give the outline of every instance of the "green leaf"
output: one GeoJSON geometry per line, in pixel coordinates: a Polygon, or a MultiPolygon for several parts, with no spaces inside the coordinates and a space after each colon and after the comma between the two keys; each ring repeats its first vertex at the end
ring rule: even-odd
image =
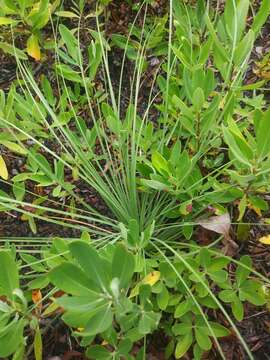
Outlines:
{"type": "Polygon", "coordinates": [[[62,24],[60,24],[59,27],[59,31],[63,40],[67,47],[69,55],[76,61],[78,62],[79,57],[78,48],[78,41],[73,34],[67,27],[62,24]]]}
{"type": "Polygon", "coordinates": [[[192,307],[192,303],[190,301],[186,300],[182,302],[176,307],[174,314],[174,317],[177,318],[181,317],[189,311],[192,307]]]}
{"type": "Polygon", "coordinates": [[[180,109],[183,114],[184,115],[188,118],[193,118],[193,114],[192,109],[185,104],[181,99],[174,94],[172,98],[172,102],[176,107],[180,109]]]}
{"type": "Polygon", "coordinates": [[[2,0],[3,6],[3,11],[7,12],[8,13],[16,13],[14,14],[18,13],[19,9],[17,8],[16,3],[12,0],[2,0]]]}
{"type": "Polygon", "coordinates": [[[0,276],[0,287],[1,295],[5,295],[10,299],[14,298],[13,297],[13,292],[14,290],[19,288],[19,276],[16,262],[15,261],[11,255],[11,252],[8,250],[0,250],[0,269],[1,267],[0,276]]]}
{"type": "Polygon", "coordinates": [[[6,147],[13,152],[23,155],[25,155],[27,154],[27,150],[23,147],[19,145],[16,143],[9,141],[4,140],[0,140],[0,143],[6,147]]]}
{"type": "Polygon", "coordinates": [[[35,234],[37,233],[37,228],[35,220],[32,216],[29,216],[28,219],[28,223],[30,228],[34,235],[35,234]]]}
{"type": "Polygon", "coordinates": [[[247,286],[243,285],[239,292],[239,297],[240,295],[241,299],[246,300],[253,304],[253,305],[260,306],[264,305],[266,303],[266,299],[265,296],[264,296],[258,292],[258,289],[254,288],[253,290],[252,286],[249,286],[249,283],[251,282],[246,282],[248,283],[247,286]]]}
{"type": "MultiPolygon", "coordinates": [[[[69,326],[77,328],[85,328],[89,323],[90,319],[97,315],[102,311],[104,312],[110,304],[106,299],[102,298],[101,294],[96,294],[95,293],[85,296],[63,296],[56,300],[56,304],[60,306],[66,310],[63,316],[63,319],[69,326]]],[[[85,333],[84,336],[88,336],[85,333]]]]}
{"type": "Polygon", "coordinates": [[[224,270],[220,270],[213,272],[209,272],[209,276],[210,276],[212,280],[218,283],[223,283],[227,281],[228,276],[228,272],[224,270]]]}
{"type": "Polygon", "coordinates": [[[248,199],[251,204],[255,207],[261,210],[266,211],[269,209],[269,205],[268,205],[267,201],[263,200],[261,197],[249,195],[248,199]]]}
{"type": "Polygon", "coordinates": [[[269,15],[270,11],[270,4],[269,0],[262,0],[261,3],[259,11],[257,13],[254,18],[253,23],[251,28],[255,34],[256,36],[266,21],[269,15]]]}
{"type": "Polygon", "coordinates": [[[20,253],[20,256],[25,263],[28,264],[29,264],[30,267],[37,272],[46,272],[46,268],[42,262],[38,263],[39,259],[29,254],[24,253],[20,253]]]}
{"type": "Polygon", "coordinates": [[[96,291],[95,286],[93,290],[93,284],[92,282],[79,267],[73,264],[69,263],[63,263],[53,269],[49,273],[49,277],[53,284],[62,290],[70,294],[80,296],[92,294],[92,291],[96,291]]]}
{"type": "Polygon", "coordinates": [[[13,192],[15,196],[16,200],[21,201],[23,200],[25,193],[25,186],[24,182],[16,182],[18,183],[14,183],[12,187],[13,192]]]}
{"type": "Polygon", "coordinates": [[[24,360],[25,350],[25,345],[23,344],[21,344],[13,355],[12,360],[24,360]]]}
{"type": "Polygon", "coordinates": [[[223,127],[223,133],[225,142],[228,144],[229,148],[237,160],[244,164],[249,166],[250,167],[251,165],[245,153],[240,149],[234,136],[230,130],[224,126],[223,127]]]}
{"type": "Polygon", "coordinates": [[[163,285],[162,290],[161,292],[157,294],[157,301],[158,305],[161,310],[165,310],[167,308],[170,296],[168,291],[165,285],[163,285]]]}
{"type": "Polygon", "coordinates": [[[200,348],[200,346],[196,343],[195,342],[193,349],[194,360],[201,360],[203,356],[204,350],[200,348]]]}
{"type": "Polygon", "coordinates": [[[71,18],[79,18],[79,16],[73,12],[69,11],[58,11],[54,13],[56,14],[56,15],[60,17],[71,18]]]}
{"type": "Polygon", "coordinates": [[[205,100],[204,93],[203,89],[200,87],[198,87],[195,91],[193,95],[193,104],[195,108],[196,112],[199,112],[201,109],[203,105],[205,100]]]}
{"type": "Polygon", "coordinates": [[[106,270],[107,269],[106,265],[105,260],[101,259],[97,251],[87,243],[83,241],[73,241],[69,246],[70,250],[72,254],[76,259],[88,277],[104,291],[106,292],[106,289],[109,289],[110,280],[111,280],[106,270]]]}
{"type": "Polygon", "coordinates": [[[56,72],[61,76],[64,78],[73,82],[81,83],[82,81],[82,79],[79,72],[74,71],[71,67],[65,64],[57,64],[56,67],[56,72]]]}
{"type": "Polygon", "coordinates": [[[100,296],[100,294],[96,293],[91,293],[93,294],[89,294],[82,296],[69,296],[65,295],[57,299],[57,304],[58,304],[65,309],[69,311],[81,313],[88,313],[90,314],[95,312],[97,308],[102,307],[103,307],[108,304],[108,301],[100,296]]]}
{"type": "Polygon", "coordinates": [[[246,194],[245,194],[240,201],[238,206],[239,214],[237,221],[241,221],[245,213],[247,206],[247,199],[246,194]]]}
{"type": "Polygon", "coordinates": [[[37,3],[37,6],[33,7],[31,11],[27,17],[26,20],[27,23],[36,30],[41,29],[46,25],[50,18],[50,11],[49,0],[44,0],[37,3]]]}
{"type": "Polygon", "coordinates": [[[39,328],[38,326],[35,332],[34,341],[34,348],[35,360],[42,360],[42,356],[43,350],[42,340],[41,333],[39,328]]]}
{"type": "Polygon", "coordinates": [[[189,61],[189,60],[182,51],[178,48],[173,46],[172,49],[177,58],[180,60],[181,64],[183,64],[188,70],[193,71],[193,68],[189,61]]]}
{"type": "Polygon", "coordinates": [[[236,297],[234,301],[231,304],[232,311],[234,316],[238,321],[242,321],[244,317],[244,308],[242,302],[236,297]]]}
{"type": "Polygon", "coordinates": [[[119,342],[118,347],[118,352],[123,355],[129,354],[127,353],[132,349],[132,345],[133,345],[130,339],[126,338],[125,338],[119,342]]]}
{"type": "Polygon", "coordinates": [[[23,343],[24,342],[23,333],[24,328],[25,324],[25,320],[23,319],[18,320],[14,319],[12,324],[4,334],[0,336],[0,356],[2,359],[7,357],[14,353],[23,343]]]}
{"type": "Polygon", "coordinates": [[[205,22],[209,32],[216,47],[216,49],[219,53],[219,54],[222,59],[224,63],[229,62],[229,56],[226,51],[222,44],[218,38],[214,27],[209,17],[208,13],[206,13],[205,18],[205,22]]]}
{"type": "Polygon", "coordinates": [[[136,60],[137,54],[136,48],[135,47],[130,40],[128,41],[126,36],[119,34],[113,34],[111,37],[112,43],[116,45],[118,47],[126,51],[128,57],[132,60],[136,60]]]}
{"type": "Polygon", "coordinates": [[[258,129],[256,138],[257,142],[257,150],[259,159],[263,159],[265,156],[269,154],[270,150],[270,110],[269,110],[264,113],[264,115],[260,120],[259,125],[258,123],[259,128],[258,129]]]}
{"type": "Polygon", "coordinates": [[[168,161],[158,152],[157,151],[153,153],[152,156],[151,161],[152,159],[152,163],[156,170],[161,173],[164,171],[167,173],[169,173],[168,161]]]}
{"type": "Polygon", "coordinates": [[[84,332],[83,330],[83,335],[86,336],[96,335],[101,333],[107,330],[112,324],[113,319],[113,315],[110,304],[106,304],[106,306],[105,306],[98,311],[89,321],[86,326],[84,332]]]}
{"type": "Polygon", "coordinates": [[[88,48],[88,52],[89,64],[90,64],[89,69],[89,76],[90,80],[94,80],[99,66],[102,60],[102,47],[100,43],[96,42],[97,43],[92,42],[91,43],[88,48]]]}
{"type": "Polygon", "coordinates": [[[249,31],[240,42],[237,47],[234,56],[234,62],[236,66],[241,66],[246,59],[250,54],[250,53],[252,50],[255,38],[254,36],[254,32],[251,30],[249,30],[249,31]]]}
{"type": "Polygon", "coordinates": [[[243,32],[246,26],[246,19],[249,7],[249,1],[243,0],[237,0],[237,6],[235,1],[235,6],[234,7],[234,2],[230,1],[226,2],[224,13],[225,25],[228,33],[232,41],[236,40],[236,44],[240,40],[243,32]]]}
{"type": "Polygon", "coordinates": [[[42,89],[44,93],[45,97],[49,104],[50,105],[53,107],[54,106],[56,102],[56,98],[54,96],[52,87],[48,79],[45,75],[42,75],[41,78],[41,83],[42,89]]]}
{"type": "Polygon", "coordinates": [[[204,350],[210,350],[212,346],[212,343],[210,339],[206,334],[201,328],[195,327],[195,338],[200,347],[204,350]]]}
{"type": "Polygon", "coordinates": [[[27,60],[27,57],[25,53],[21,50],[9,44],[4,42],[0,42],[0,49],[2,49],[5,53],[10,54],[16,57],[21,60],[27,60]]]}
{"type": "Polygon", "coordinates": [[[134,257],[130,252],[126,251],[124,247],[122,245],[118,245],[115,250],[112,262],[112,278],[118,278],[119,282],[120,288],[124,288],[129,287],[135,268],[135,261],[134,257]]]}
{"type": "Polygon", "coordinates": [[[183,335],[187,334],[187,333],[192,331],[193,326],[192,323],[186,323],[182,322],[184,323],[178,323],[174,325],[173,324],[172,330],[174,335],[178,336],[179,335],[183,335]]]}
{"type": "Polygon", "coordinates": [[[237,268],[235,273],[236,277],[237,285],[240,287],[242,284],[248,277],[252,269],[252,261],[250,257],[246,255],[241,257],[240,262],[248,268],[246,268],[244,267],[239,264],[237,268]]]}
{"type": "Polygon", "coordinates": [[[39,154],[35,154],[34,156],[34,160],[37,164],[40,169],[48,176],[52,175],[53,173],[51,166],[47,159],[43,155],[39,154]]]}
{"type": "Polygon", "coordinates": [[[112,132],[119,136],[122,128],[122,123],[118,117],[118,115],[114,113],[113,109],[107,104],[106,103],[102,103],[102,112],[106,121],[107,125],[112,132]]]}
{"type": "Polygon", "coordinates": [[[48,286],[50,282],[47,276],[46,275],[42,275],[35,278],[27,284],[28,288],[28,289],[32,290],[37,289],[42,289],[48,286]]]}
{"type": "Polygon", "coordinates": [[[128,238],[127,236],[128,244],[129,246],[134,247],[139,243],[140,235],[140,230],[138,222],[136,219],[130,219],[128,225],[128,238]]]}
{"type": "Polygon", "coordinates": [[[157,328],[161,315],[161,314],[153,312],[154,311],[144,311],[143,309],[142,314],[140,320],[139,319],[138,329],[141,334],[145,334],[145,335],[150,333],[157,328]]]}
{"type": "MultiPolygon", "coordinates": [[[[209,321],[209,324],[214,333],[217,338],[220,337],[224,337],[229,335],[230,333],[230,332],[227,328],[222,325],[218,323],[209,321]]],[[[209,335],[212,336],[209,329],[208,328],[209,335]]]]}
{"type": "Polygon", "coordinates": [[[222,290],[219,294],[219,298],[223,301],[229,303],[234,301],[237,297],[235,291],[229,289],[227,290],[222,290]]]}
{"type": "Polygon", "coordinates": [[[175,358],[178,359],[179,359],[184,356],[189,349],[192,344],[193,340],[192,332],[188,332],[187,334],[179,339],[176,346],[175,353],[175,358]]]}
{"type": "Polygon", "coordinates": [[[161,191],[167,189],[168,187],[167,185],[161,182],[154,180],[141,179],[140,182],[141,184],[156,190],[161,191]]]}
{"type": "Polygon", "coordinates": [[[220,258],[212,259],[210,266],[208,267],[208,271],[214,272],[222,269],[228,265],[229,261],[227,258],[223,257],[218,257],[220,258]]]}
{"type": "Polygon", "coordinates": [[[15,23],[19,22],[11,18],[5,17],[1,17],[0,15],[0,26],[3,25],[17,24],[15,23]]]}
{"type": "Polygon", "coordinates": [[[89,347],[86,352],[86,356],[90,359],[95,360],[104,360],[111,359],[113,355],[112,354],[110,351],[103,346],[99,345],[95,345],[90,347],[89,347]]]}

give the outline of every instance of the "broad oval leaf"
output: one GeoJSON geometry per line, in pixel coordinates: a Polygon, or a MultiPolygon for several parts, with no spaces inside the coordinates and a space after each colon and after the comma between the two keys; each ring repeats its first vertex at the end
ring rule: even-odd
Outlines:
{"type": "Polygon", "coordinates": [[[130,252],[126,251],[124,247],[122,245],[118,245],[115,250],[115,251],[112,263],[112,278],[118,278],[119,280],[119,284],[120,288],[123,288],[128,287],[135,269],[135,261],[134,257],[130,252]]]}
{"type": "Polygon", "coordinates": [[[23,319],[19,319],[21,320],[15,320],[13,323],[11,327],[9,327],[9,331],[0,337],[0,358],[2,359],[7,357],[14,353],[18,348],[22,346],[24,341],[23,335],[23,331],[25,324],[25,320],[23,319]]]}
{"type": "Polygon", "coordinates": [[[193,339],[192,332],[188,332],[187,334],[179,339],[176,346],[175,353],[175,357],[176,359],[180,359],[189,349],[193,341],[193,339]]]}
{"type": "Polygon", "coordinates": [[[113,315],[110,304],[108,305],[107,303],[107,305],[101,308],[100,309],[89,321],[85,328],[85,330],[80,334],[83,336],[90,336],[94,335],[99,334],[107,330],[112,324],[113,319],[113,315]]]}
{"type": "Polygon", "coordinates": [[[93,291],[97,290],[92,282],[79,267],[73,264],[69,263],[63,263],[51,270],[49,277],[53,284],[57,286],[60,289],[68,293],[73,295],[84,296],[91,295],[93,291]]]}
{"type": "Polygon", "coordinates": [[[109,288],[110,280],[111,280],[108,274],[107,269],[107,264],[105,260],[101,258],[96,250],[85,242],[83,241],[73,241],[69,246],[70,250],[72,254],[76,259],[84,271],[87,276],[101,289],[106,292],[109,288]]]}
{"type": "Polygon", "coordinates": [[[19,276],[17,267],[16,263],[11,254],[9,250],[1,250],[0,253],[0,269],[1,267],[0,276],[0,294],[6,296],[10,299],[14,298],[13,297],[13,292],[14,290],[19,288],[19,276]]]}

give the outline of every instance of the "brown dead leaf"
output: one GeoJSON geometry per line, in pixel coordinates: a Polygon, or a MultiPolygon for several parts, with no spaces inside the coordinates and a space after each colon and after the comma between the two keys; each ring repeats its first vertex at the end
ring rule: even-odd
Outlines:
{"type": "Polygon", "coordinates": [[[231,222],[230,215],[227,213],[217,216],[213,216],[207,219],[202,220],[199,222],[200,226],[201,226],[206,229],[217,233],[223,235],[224,238],[223,241],[224,246],[222,250],[223,250],[224,254],[231,256],[235,255],[238,249],[238,246],[231,237],[230,234],[231,222]]]}
{"type": "Polygon", "coordinates": [[[39,313],[42,309],[42,294],[40,290],[38,289],[36,289],[32,291],[32,299],[33,303],[37,305],[37,309],[39,313]]]}
{"type": "Polygon", "coordinates": [[[210,230],[223,235],[225,237],[229,236],[230,226],[231,228],[231,221],[230,217],[228,213],[225,214],[217,216],[213,216],[207,219],[203,220],[200,221],[199,224],[206,229],[210,230]]]}

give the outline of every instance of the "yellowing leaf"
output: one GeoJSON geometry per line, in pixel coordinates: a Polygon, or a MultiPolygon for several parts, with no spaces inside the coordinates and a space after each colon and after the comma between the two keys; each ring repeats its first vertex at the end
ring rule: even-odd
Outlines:
{"type": "Polygon", "coordinates": [[[41,57],[40,49],[37,36],[33,35],[32,35],[28,38],[27,43],[27,51],[28,55],[32,57],[37,61],[39,61],[41,57]]]}
{"type": "Polygon", "coordinates": [[[0,177],[4,179],[5,180],[9,179],[8,178],[8,171],[4,160],[2,156],[0,154],[0,177]]]}
{"type": "Polygon", "coordinates": [[[57,310],[59,309],[59,305],[55,304],[57,303],[53,301],[45,310],[46,311],[43,311],[42,315],[43,317],[49,315],[53,313],[57,310]]]}
{"type": "Polygon", "coordinates": [[[153,271],[147,275],[142,281],[142,284],[146,284],[152,286],[160,279],[160,272],[158,271],[153,271]]]}
{"type": "Polygon", "coordinates": [[[28,221],[30,217],[28,216],[30,215],[24,214],[21,216],[21,220],[24,221],[28,221]]]}
{"type": "Polygon", "coordinates": [[[145,276],[145,278],[140,281],[132,290],[130,295],[130,299],[131,298],[138,295],[139,293],[139,289],[141,285],[148,285],[152,286],[159,281],[160,277],[160,272],[158,271],[152,271],[152,272],[145,276]]]}
{"type": "Polygon", "coordinates": [[[259,243],[260,241],[261,243],[266,245],[270,245],[270,235],[267,235],[262,237],[259,239],[259,243]]]}
{"type": "Polygon", "coordinates": [[[84,328],[82,327],[80,327],[78,328],[77,329],[78,332],[83,332],[84,330],[84,328]]]}
{"type": "Polygon", "coordinates": [[[261,209],[257,207],[250,203],[248,204],[248,208],[252,210],[260,217],[262,216],[262,214],[261,209]]]}

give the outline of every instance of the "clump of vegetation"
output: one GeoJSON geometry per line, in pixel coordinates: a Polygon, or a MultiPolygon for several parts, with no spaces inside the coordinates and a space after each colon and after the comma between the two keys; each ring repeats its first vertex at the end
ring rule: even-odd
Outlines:
{"type": "MultiPolygon", "coordinates": [[[[245,316],[245,303],[260,306],[267,304],[269,280],[254,269],[250,255],[239,255],[237,240],[232,235],[232,224],[242,236],[246,228],[243,220],[247,209],[252,208],[259,214],[269,209],[263,194],[269,192],[270,137],[269,114],[261,89],[265,80],[249,84],[244,83],[251,52],[270,11],[270,1],[263,0],[258,8],[254,9],[250,0],[226,1],[224,9],[214,8],[204,1],[190,2],[170,0],[167,14],[155,18],[147,12],[153,4],[146,1],[136,4],[137,13],[128,30],[128,36],[105,33],[109,9],[105,3],[98,4],[94,12],[86,14],[84,0],[73,4],[72,11],[60,8],[58,15],[68,21],[53,26],[55,63],[50,69],[50,77],[43,75],[36,79],[29,63],[25,62],[20,50],[12,45],[12,54],[16,57],[18,77],[7,94],[1,91],[0,126],[0,145],[24,159],[24,170],[14,176],[9,173],[4,157],[0,155],[0,175],[6,190],[0,190],[1,211],[7,213],[15,211],[29,226],[33,234],[39,234],[40,219],[78,232],[75,238],[37,238],[6,239],[0,253],[0,358],[26,359],[33,352],[37,360],[42,359],[42,334],[48,331],[41,320],[61,317],[89,359],[147,359],[147,339],[157,333],[162,333],[166,339],[165,357],[179,359],[188,354],[191,358],[200,359],[212,350],[223,359],[227,359],[219,340],[233,333],[237,336],[248,357],[253,360],[252,353],[236,325],[245,316]],[[197,240],[198,227],[220,235],[215,240],[202,245],[197,240]],[[123,56],[120,66],[120,79],[115,79],[111,58],[115,47],[123,56]],[[85,188],[93,192],[103,207],[91,203],[81,190],[85,188]],[[88,18],[95,19],[95,27],[90,28],[83,25],[88,18]]],[[[48,2],[39,2],[39,8],[50,9],[48,2]]],[[[4,1],[6,7],[12,9],[9,1],[4,1]]]]}

